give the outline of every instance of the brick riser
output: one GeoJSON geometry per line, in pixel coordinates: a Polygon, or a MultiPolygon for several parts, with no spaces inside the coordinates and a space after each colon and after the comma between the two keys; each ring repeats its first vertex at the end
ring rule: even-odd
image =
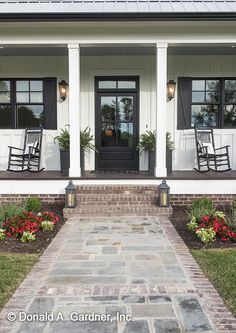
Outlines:
{"type": "Polygon", "coordinates": [[[73,209],[64,209],[64,215],[66,218],[71,217],[75,217],[79,215],[113,214],[134,215],[150,215],[150,214],[162,216],[171,216],[172,208],[161,208],[157,206],[158,195],[156,186],[125,186],[115,185],[87,186],[78,186],[76,191],[77,207],[73,209]]]}

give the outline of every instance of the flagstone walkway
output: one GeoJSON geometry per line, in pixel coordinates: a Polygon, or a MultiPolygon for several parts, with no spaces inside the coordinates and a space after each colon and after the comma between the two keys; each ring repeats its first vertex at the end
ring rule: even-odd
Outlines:
{"type": "Polygon", "coordinates": [[[86,217],[68,220],[59,233],[1,313],[1,327],[0,332],[41,333],[167,333],[202,332],[214,333],[219,332],[236,332],[236,322],[224,305],[216,291],[205,277],[186,247],[167,218],[159,219],[153,216],[137,217],[114,216],[100,217],[86,217]]]}

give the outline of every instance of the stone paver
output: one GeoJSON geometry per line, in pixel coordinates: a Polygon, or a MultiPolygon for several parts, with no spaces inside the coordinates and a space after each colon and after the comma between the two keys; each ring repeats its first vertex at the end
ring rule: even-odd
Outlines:
{"type": "Polygon", "coordinates": [[[69,219],[22,284],[0,314],[1,325],[0,332],[39,333],[77,332],[82,333],[183,333],[187,332],[222,333],[236,333],[236,321],[224,306],[216,291],[205,277],[166,217],[161,219],[151,216],[136,217],[128,216],[103,216],[89,217],[69,219]],[[14,321],[10,321],[5,318],[9,312],[14,312],[18,318],[14,321]],[[215,310],[212,302],[212,298],[216,303],[215,310]],[[29,320],[26,322],[24,312],[29,320]]]}

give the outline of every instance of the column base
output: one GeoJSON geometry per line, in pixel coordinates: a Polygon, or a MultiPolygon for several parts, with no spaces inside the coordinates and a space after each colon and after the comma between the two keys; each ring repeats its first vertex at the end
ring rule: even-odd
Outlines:
{"type": "Polygon", "coordinates": [[[69,177],[81,177],[81,168],[70,168],[69,171],[69,177]]]}
{"type": "Polygon", "coordinates": [[[168,169],[164,168],[155,167],[154,172],[154,176],[157,177],[166,177],[167,175],[167,170],[168,169]]]}

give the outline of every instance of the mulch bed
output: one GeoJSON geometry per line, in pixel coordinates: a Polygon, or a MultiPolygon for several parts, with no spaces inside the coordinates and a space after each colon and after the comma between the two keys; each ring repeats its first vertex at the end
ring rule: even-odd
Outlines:
{"type": "MultiPolygon", "coordinates": [[[[173,225],[189,249],[197,249],[206,248],[206,246],[196,237],[194,233],[193,233],[188,230],[186,225],[189,221],[187,217],[187,213],[188,209],[189,208],[182,206],[183,207],[173,206],[173,214],[171,218],[170,219],[173,225]]],[[[236,249],[236,242],[230,241],[228,241],[224,242],[217,239],[207,245],[207,248],[224,248],[235,247],[236,249]]],[[[230,213],[230,207],[218,207],[217,210],[220,210],[225,212],[229,220],[231,218],[230,213]]]]}
{"type": "Polygon", "coordinates": [[[0,242],[0,252],[4,252],[4,253],[8,252],[13,253],[13,252],[22,253],[41,253],[45,250],[52,240],[56,235],[66,220],[63,217],[63,212],[64,204],[60,204],[56,203],[57,204],[42,204],[42,211],[51,211],[57,214],[60,220],[55,224],[54,230],[45,232],[40,231],[36,233],[36,240],[28,243],[23,243],[18,240],[12,238],[8,238],[5,240],[0,242]]]}

